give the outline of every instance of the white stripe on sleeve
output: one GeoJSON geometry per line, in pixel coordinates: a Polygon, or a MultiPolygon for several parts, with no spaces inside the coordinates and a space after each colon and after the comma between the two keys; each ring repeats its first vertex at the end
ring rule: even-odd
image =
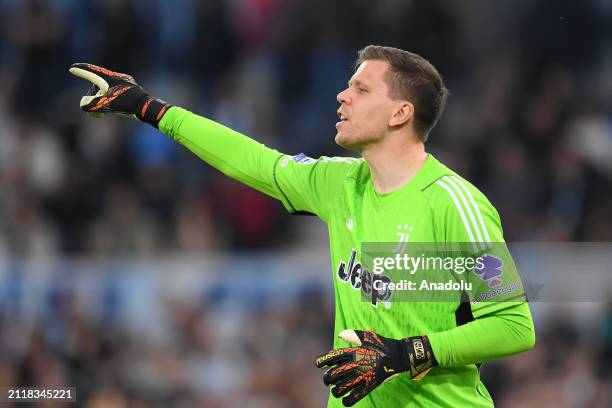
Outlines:
{"type": "Polygon", "coordinates": [[[485,242],[490,243],[491,241],[487,228],[481,213],[479,207],[476,203],[474,197],[465,184],[459,177],[453,176],[453,177],[458,183],[465,191],[474,208],[480,224],[485,238],[485,242]]]}
{"type": "Polygon", "coordinates": [[[469,239],[472,244],[474,251],[478,251],[471,228],[465,216],[463,209],[460,204],[453,190],[440,179],[435,182],[447,191],[451,197],[457,209],[466,229],[467,234],[469,239]]]}
{"type": "Polygon", "coordinates": [[[446,176],[442,178],[455,190],[458,195],[466,209],[468,214],[477,238],[480,245],[481,249],[485,249],[485,245],[483,241],[483,237],[475,217],[474,212],[471,206],[466,199],[464,194],[452,178],[446,176]]]}

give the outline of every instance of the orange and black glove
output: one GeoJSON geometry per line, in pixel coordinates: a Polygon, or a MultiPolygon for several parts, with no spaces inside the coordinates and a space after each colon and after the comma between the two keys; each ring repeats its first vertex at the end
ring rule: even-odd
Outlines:
{"type": "Polygon", "coordinates": [[[399,340],[387,338],[368,330],[344,330],[339,334],[339,338],[357,347],[334,349],[316,359],[316,366],[320,368],[328,367],[324,373],[323,380],[325,385],[334,386],[331,390],[333,396],[337,398],[346,395],[342,400],[344,405],[348,407],[352,406],[371,392],[379,385],[404,372],[408,373],[413,380],[421,380],[433,367],[438,365],[427,336],[411,337],[399,340]]]}
{"type": "Polygon", "coordinates": [[[136,82],[132,76],[125,74],[114,72],[105,68],[85,63],[75,63],[70,67],[69,72],[92,83],[92,87],[89,93],[81,98],[80,105],[81,109],[95,116],[100,116],[106,113],[115,113],[134,117],[157,128],[160,120],[171,105],[166,102],[150,96],[136,82]]]}

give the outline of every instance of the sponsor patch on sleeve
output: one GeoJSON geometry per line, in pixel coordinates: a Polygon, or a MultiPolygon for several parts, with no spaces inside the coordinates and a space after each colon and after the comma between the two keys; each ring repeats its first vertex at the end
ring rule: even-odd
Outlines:
{"type": "Polygon", "coordinates": [[[316,162],[316,159],[314,159],[305,155],[304,153],[301,153],[293,157],[293,159],[296,163],[301,164],[308,164],[316,162]]]}

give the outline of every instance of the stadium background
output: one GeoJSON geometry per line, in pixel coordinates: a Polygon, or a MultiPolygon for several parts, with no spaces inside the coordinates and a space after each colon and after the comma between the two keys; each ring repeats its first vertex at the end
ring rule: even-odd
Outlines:
{"type": "MultiPolygon", "coordinates": [[[[75,385],[81,407],[314,407],[323,405],[327,395],[312,359],[331,345],[333,296],[324,225],[313,218],[287,216],[280,204],[227,179],[149,127],[116,118],[93,120],[78,110],[78,100],[87,86],[67,73],[70,62],[91,62],[131,74],[153,94],[221,122],[284,152],[311,156],[343,154],[333,142],[337,92],[344,88],[358,49],[373,42],[396,46],[422,54],[438,66],[451,92],[448,107],[427,148],[485,192],[500,212],[508,241],[612,241],[612,5],[607,1],[539,0],[488,1],[246,0],[107,0],[0,0],[0,357],[0,385],[75,385]]],[[[483,376],[499,407],[602,407],[611,405],[612,308],[608,302],[548,303],[532,304],[539,342],[531,352],[485,365],[483,376]]]]}

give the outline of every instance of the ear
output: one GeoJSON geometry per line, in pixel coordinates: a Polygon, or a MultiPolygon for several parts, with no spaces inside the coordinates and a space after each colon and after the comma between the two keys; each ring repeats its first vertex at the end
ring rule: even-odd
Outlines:
{"type": "Polygon", "coordinates": [[[393,127],[400,126],[406,123],[412,119],[414,115],[414,105],[407,101],[400,101],[396,107],[389,121],[389,126],[393,127]]]}

